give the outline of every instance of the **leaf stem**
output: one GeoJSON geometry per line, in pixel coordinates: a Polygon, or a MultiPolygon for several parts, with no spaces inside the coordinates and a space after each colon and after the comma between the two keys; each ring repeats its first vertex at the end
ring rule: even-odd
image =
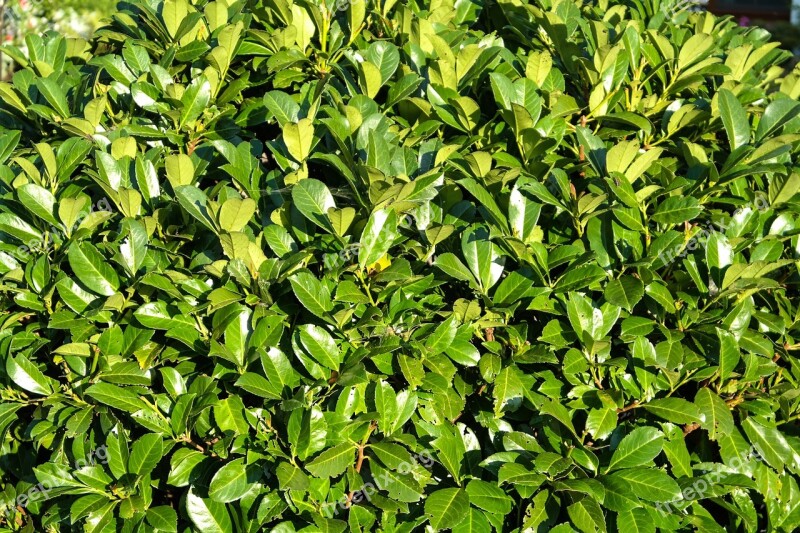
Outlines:
{"type": "MultiPolygon", "coordinates": [[[[375,421],[371,421],[369,427],[365,436],[362,440],[358,447],[358,455],[355,467],[355,472],[360,473],[365,458],[364,451],[367,445],[367,443],[373,431],[378,428],[375,421]]],[[[351,490],[347,497],[346,507],[350,508],[352,500],[355,491],[351,490]]]]}
{"type": "Polygon", "coordinates": [[[617,409],[617,413],[620,414],[637,408],[641,406],[638,400],[636,400],[629,405],[619,409],[617,409]]]}
{"type": "Polygon", "coordinates": [[[370,302],[373,307],[377,305],[371,293],[370,287],[368,283],[364,277],[363,273],[360,268],[356,270],[356,274],[358,278],[366,292],[370,302]]]}

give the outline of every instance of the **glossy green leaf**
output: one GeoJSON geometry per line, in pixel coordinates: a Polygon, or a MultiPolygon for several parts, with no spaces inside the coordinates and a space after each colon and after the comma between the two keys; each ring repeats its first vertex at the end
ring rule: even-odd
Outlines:
{"type": "Polygon", "coordinates": [[[233,527],[229,513],[224,503],[217,502],[197,495],[190,489],[186,498],[186,512],[188,516],[197,529],[203,531],[217,533],[223,533],[231,531],[233,527]]]}
{"type": "Polygon", "coordinates": [[[666,398],[653,400],[643,406],[646,410],[663,419],[678,424],[691,424],[699,421],[701,417],[701,413],[696,405],[688,401],[681,398],[666,398]]]}
{"type": "Polygon", "coordinates": [[[143,409],[147,409],[147,406],[138,394],[129,389],[106,383],[97,383],[86,389],[86,394],[101,403],[111,407],[132,413],[143,409]]]}
{"type": "Polygon", "coordinates": [[[607,283],[604,293],[605,299],[611,303],[632,312],[634,306],[641,300],[644,295],[644,286],[642,281],[632,276],[625,276],[607,283]]]}
{"type": "Polygon", "coordinates": [[[325,184],[315,179],[305,179],[292,188],[292,198],[294,206],[309,220],[323,228],[328,228],[330,224],[327,218],[327,214],[330,209],[335,207],[335,202],[332,195],[325,184]]]}
{"type": "Polygon", "coordinates": [[[320,454],[313,460],[306,464],[306,469],[316,477],[325,478],[333,478],[343,473],[350,465],[354,464],[355,458],[355,448],[350,444],[344,443],[331,448],[320,454]]]}
{"type": "Polygon", "coordinates": [[[691,220],[696,217],[702,212],[702,208],[697,200],[691,197],[669,197],[658,205],[651,217],[652,221],[662,224],[668,224],[672,225],[682,223],[691,220]]]}
{"type": "Polygon", "coordinates": [[[133,443],[130,455],[128,459],[128,472],[139,475],[149,474],[162,458],[162,453],[163,449],[161,436],[156,434],[145,434],[133,443]]]}
{"type": "Polygon", "coordinates": [[[321,327],[309,324],[298,327],[299,342],[305,351],[315,360],[320,364],[332,370],[338,370],[341,363],[341,355],[340,351],[331,335],[321,327]]]}
{"type": "Polygon", "coordinates": [[[56,199],[50,191],[36,184],[30,183],[19,188],[17,193],[22,204],[35,215],[47,222],[54,224],[58,224],[55,215],[55,211],[56,199]]]}
{"type": "Polygon", "coordinates": [[[247,469],[243,460],[235,460],[226,464],[216,472],[211,480],[209,488],[209,496],[212,501],[225,503],[235,501],[243,497],[249,488],[247,476],[247,469]]]}
{"type": "Polygon", "coordinates": [[[179,126],[181,129],[195,121],[208,106],[211,100],[211,83],[203,76],[195,80],[189,86],[181,99],[182,109],[179,126]]]}
{"type": "Polygon", "coordinates": [[[633,430],[621,440],[615,450],[606,471],[610,471],[641,466],[649,464],[661,451],[663,447],[663,434],[657,429],[650,427],[640,427],[633,430]]]}
{"type": "Polygon", "coordinates": [[[468,495],[463,489],[449,488],[435,491],[429,496],[425,502],[425,512],[428,517],[431,526],[436,529],[451,529],[457,526],[465,519],[469,509],[470,500],[468,495]]]}
{"type": "Polygon", "coordinates": [[[728,138],[731,150],[734,150],[739,147],[749,143],[751,127],[748,121],[746,112],[734,94],[725,88],[719,91],[719,110],[728,138]]]}
{"type": "Polygon", "coordinates": [[[722,399],[708,388],[701,388],[697,393],[695,397],[694,402],[700,412],[701,427],[707,431],[711,440],[717,440],[721,437],[730,434],[734,429],[734,422],[729,408],[722,399]]]}
{"type": "Polygon", "coordinates": [[[358,253],[358,260],[359,266],[362,270],[375,263],[385,255],[393,243],[396,236],[397,228],[397,215],[392,209],[380,209],[372,213],[369,218],[360,239],[360,245],[358,253]]]}
{"type": "Polygon", "coordinates": [[[104,260],[103,255],[90,243],[84,242],[71,245],[68,252],[69,264],[75,275],[85,288],[99,295],[110,296],[116,293],[120,285],[119,277],[110,264],[104,260]]]}

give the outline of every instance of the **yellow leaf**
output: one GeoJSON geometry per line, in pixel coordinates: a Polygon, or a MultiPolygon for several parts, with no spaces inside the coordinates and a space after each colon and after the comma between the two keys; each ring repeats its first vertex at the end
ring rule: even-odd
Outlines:
{"type": "Polygon", "coordinates": [[[387,255],[385,255],[374,263],[368,266],[367,268],[370,273],[377,273],[383,271],[391,265],[391,262],[387,255]]]}

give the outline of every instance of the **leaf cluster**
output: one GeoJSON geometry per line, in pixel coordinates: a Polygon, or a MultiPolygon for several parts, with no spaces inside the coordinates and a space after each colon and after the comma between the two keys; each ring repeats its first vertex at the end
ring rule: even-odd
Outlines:
{"type": "Polygon", "coordinates": [[[26,49],[4,48],[22,67],[0,90],[0,472],[5,531],[175,532],[414,531],[795,531],[800,523],[800,397],[798,269],[800,222],[800,69],[785,71],[787,58],[766,32],[705,13],[676,12],[659,0],[467,0],[326,2],[311,0],[141,0],[124,3],[90,43],[52,34],[27,36],[26,49]]]}

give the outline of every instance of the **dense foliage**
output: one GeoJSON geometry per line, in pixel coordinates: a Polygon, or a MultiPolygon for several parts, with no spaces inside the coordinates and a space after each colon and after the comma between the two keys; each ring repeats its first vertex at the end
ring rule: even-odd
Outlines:
{"type": "Polygon", "coordinates": [[[799,204],[800,72],[781,68],[787,58],[762,30],[654,1],[503,0],[357,1],[328,5],[310,0],[126,1],[90,44],[53,35],[28,37],[27,53],[7,48],[22,68],[0,88],[0,342],[3,531],[419,531],[427,528],[457,531],[794,531],[800,524],[800,381],[799,204]]]}

